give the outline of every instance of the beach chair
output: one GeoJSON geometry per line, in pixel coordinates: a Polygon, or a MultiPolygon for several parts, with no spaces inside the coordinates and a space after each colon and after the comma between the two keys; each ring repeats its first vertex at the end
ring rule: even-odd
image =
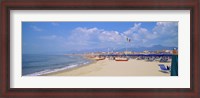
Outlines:
{"type": "Polygon", "coordinates": [[[170,72],[170,68],[169,67],[165,67],[165,65],[163,64],[159,64],[159,66],[161,70],[159,71],[166,73],[170,72]]]}
{"type": "Polygon", "coordinates": [[[161,58],[156,58],[155,61],[159,61],[163,58],[159,57],[161,58]]]}
{"type": "Polygon", "coordinates": [[[138,57],[135,59],[139,60],[142,60],[142,57],[138,57]]]}
{"type": "Polygon", "coordinates": [[[163,58],[159,61],[162,62],[168,62],[168,59],[167,58],[163,58]]]}
{"type": "Polygon", "coordinates": [[[147,60],[147,61],[151,62],[154,61],[154,58],[152,57],[147,60]]]}

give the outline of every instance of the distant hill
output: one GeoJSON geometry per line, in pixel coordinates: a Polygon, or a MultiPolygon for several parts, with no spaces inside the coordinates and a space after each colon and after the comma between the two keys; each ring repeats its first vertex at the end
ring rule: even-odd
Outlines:
{"type": "MultiPolygon", "coordinates": [[[[159,45],[154,45],[150,47],[136,47],[138,48],[135,47],[131,48],[133,47],[128,47],[127,49],[128,51],[141,52],[145,50],[151,51],[162,50],[173,50],[174,48],[178,48],[176,47],[170,47],[159,45]]],[[[76,53],[74,54],[80,53],[95,52],[107,52],[108,50],[108,48],[99,48],[97,49],[86,49],[88,50],[84,49],[86,50],[74,51],[67,51],[64,53],[76,53]]],[[[118,52],[116,51],[121,52],[126,51],[126,49],[124,46],[123,48],[115,49],[114,52],[118,52]]],[[[110,51],[112,51],[111,49],[110,51]]]]}
{"type": "MultiPolygon", "coordinates": [[[[147,47],[141,47],[133,48],[135,47],[131,48],[130,47],[128,48],[127,49],[129,51],[141,52],[146,50],[150,51],[163,50],[173,50],[175,48],[177,49],[178,47],[170,47],[159,45],[153,45],[155,46],[147,47]]],[[[127,48],[123,48],[121,49],[116,50],[118,51],[125,51],[126,49],[127,48]]]]}

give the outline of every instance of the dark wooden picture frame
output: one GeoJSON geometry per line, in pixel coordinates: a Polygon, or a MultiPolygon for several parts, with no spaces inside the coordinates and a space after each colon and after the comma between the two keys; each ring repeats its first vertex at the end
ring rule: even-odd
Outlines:
{"type": "Polygon", "coordinates": [[[0,35],[1,43],[0,53],[1,51],[0,66],[0,98],[13,98],[34,97],[32,98],[39,97],[41,98],[46,97],[56,97],[54,98],[60,97],[64,98],[65,97],[105,97],[114,97],[112,98],[121,97],[131,97],[144,98],[142,97],[151,98],[200,98],[200,89],[199,78],[200,74],[199,67],[199,29],[200,23],[199,18],[200,0],[81,0],[73,0],[59,1],[55,0],[47,1],[40,1],[36,0],[32,1],[31,0],[25,1],[16,0],[18,1],[7,0],[9,1],[1,1],[1,31],[0,35]],[[190,88],[47,88],[10,88],[10,10],[190,10],[190,36],[191,34],[190,41],[190,62],[190,88]]]}

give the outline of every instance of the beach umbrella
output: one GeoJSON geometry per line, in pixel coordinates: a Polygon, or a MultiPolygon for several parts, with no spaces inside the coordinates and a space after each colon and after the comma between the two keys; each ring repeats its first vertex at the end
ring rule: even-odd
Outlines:
{"type": "Polygon", "coordinates": [[[171,76],[178,76],[178,55],[175,54],[173,55],[172,56],[171,69],[171,76]]]}

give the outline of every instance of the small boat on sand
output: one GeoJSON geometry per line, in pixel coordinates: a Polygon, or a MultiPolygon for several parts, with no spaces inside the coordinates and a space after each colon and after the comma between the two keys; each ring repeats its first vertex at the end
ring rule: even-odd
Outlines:
{"type": "Polygon", "coordinates": [[[106,59],[104,58],[106,57],[95,57],[94,59],[97,61],[102,60],[106,59]]]}
{"type": "Polygon", "coordinates": [[[128,61],[128,58],[115,58],[115,61],[128,61]]]}

